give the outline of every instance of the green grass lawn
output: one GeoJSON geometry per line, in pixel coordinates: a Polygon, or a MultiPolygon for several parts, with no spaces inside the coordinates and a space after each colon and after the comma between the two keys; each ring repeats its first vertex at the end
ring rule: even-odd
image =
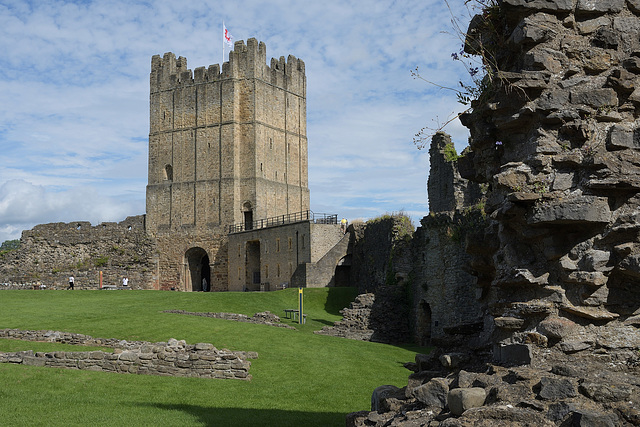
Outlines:
{"type": "MultiPolygon", "coordinates": [[[[197,312],[226,312],[248,314],[268,310],[284,318],[284,308],[297,308],[298,289],[261,293],[190,293],[145,291],[0,291],[0,328],[67,331],[99,337],[158,342],[171,338],[184,339],[187,343],[208,342],[219,348],[259,352],[259,359],[251,361],[251,381],[158,377],[0,364],[0,426],[108,425],[163,426],[343,426],[346,413],[369,409],[371,393],[375,387],[385,384],[405,386],[409,372],[401,365],[414,359],[415,353],[427,349],[356,341],[312,334],[316,330],[341,318],[338,311],[355,298],[355,290],[348,288],[304,289],[306,322],[303,326],[283,318],[299,330],[161,312],[175,309],[197,312]]],[[[0,351],[37,350],[65,350],[68,346],[0,339],[0,351]]]]}

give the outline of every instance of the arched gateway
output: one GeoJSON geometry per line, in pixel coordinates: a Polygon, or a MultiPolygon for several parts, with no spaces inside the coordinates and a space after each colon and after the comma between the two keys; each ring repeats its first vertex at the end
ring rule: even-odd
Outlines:
{"type": "Polygon", "coordinates": [[[188,250],[185,254],[185,285],[185,290],[190,291],[208,291],[211,289],[210,264],[209,257],[206,251],[199,247],[195,247],[188,250]]]}

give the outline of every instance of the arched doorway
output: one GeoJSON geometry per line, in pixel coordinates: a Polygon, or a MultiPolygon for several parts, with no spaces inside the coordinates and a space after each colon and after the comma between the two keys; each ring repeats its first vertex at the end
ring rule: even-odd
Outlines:
{"type": "Polygon", "coordinates": [[[190,291],[209,291],[211,287],[210,261],[208,255],[204,249],[197,247],[188,250],[185,254],[185,264],[187,271],[185,277],[185,290],[190,291]]]}
{"type": "Polygon", "coordinates": [[[337,265],[335,269],[334,282],[334,286],[339,287],[345,287],[350,286],[350,279],[351,263],[352,255],[348,254],[339,260],[337,265]]]}
{"type": "Polygon", "coordinates": [[[242,209],[243,213],[244,229],[247,230],[252,230],[253,228],[253,222],[254,220],[253,215],[253,211],[251,203],[247,201],[243,203],[243,207],[242,209]]]}

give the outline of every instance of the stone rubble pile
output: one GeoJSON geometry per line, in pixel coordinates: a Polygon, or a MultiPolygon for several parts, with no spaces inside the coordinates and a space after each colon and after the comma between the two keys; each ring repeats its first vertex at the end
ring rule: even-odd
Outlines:
{"type": "Polygon", "coordinates": [[[317,334],[336,336],[351,339],[387,343],[403,343],[408,341],[409,332],[406,297],[403,286],[397,285],[393,286],[377,286],[375,293],[367,293],[358,295],[348,308],[339,311],[344,317],[339,321],[335,322],[333,326],[325,326],[319,331],[313,331],[317,334]]]}
{"type": "Polygon", "coordinates": [[[627,360],[615,360],[603,353],[600,358],[577,356],[573,363],[568,364],[565,360],[553,358],[550,352],[541,351],[537,358],[538,362],[528,366],[501,366],[493,364],[475,365],[469,363],[471,355],[464,353],[445,353],[436,351],[429,355],[417,355],[413,368],[417,371],[409,376],[408,385],[402,388],[388,385],[376,388],[372,397],[372,412],[365,411],[349,414],[346,426],[436,426],[440,427],[513,426],[640,426],[640,373],[637,368],[640,363],[640,354],[630,354],[627,360]],[[459,368],[462,364],[470,370],[459,368]]]}
{"type": "Polygon", "coordinates": [[[375,301],[375,294],[371,293],[367,293],[358,295],[348,308],[341,309],[340,312],[344,317],[339,321],[335,322],[333,326],[325,326],[319,331],[314,331],[315,334],[335,336],[340,337],[357,340],[370,341],[374,333],[374,329],[370,329],[370,319],[371,311],[375,301]]]}

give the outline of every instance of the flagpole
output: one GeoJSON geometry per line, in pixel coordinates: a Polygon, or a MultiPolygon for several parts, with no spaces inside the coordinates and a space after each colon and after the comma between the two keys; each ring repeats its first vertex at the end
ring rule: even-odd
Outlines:
{"type": "Polygon", "coordinates": [[[224,32],[225,28],[224,21],[223,22],[223,28],[222,47],[222,60],[220,66],[220,71],[222,74],[222,70],[224,61],[224,54],[225,36],[224,32]]]}

